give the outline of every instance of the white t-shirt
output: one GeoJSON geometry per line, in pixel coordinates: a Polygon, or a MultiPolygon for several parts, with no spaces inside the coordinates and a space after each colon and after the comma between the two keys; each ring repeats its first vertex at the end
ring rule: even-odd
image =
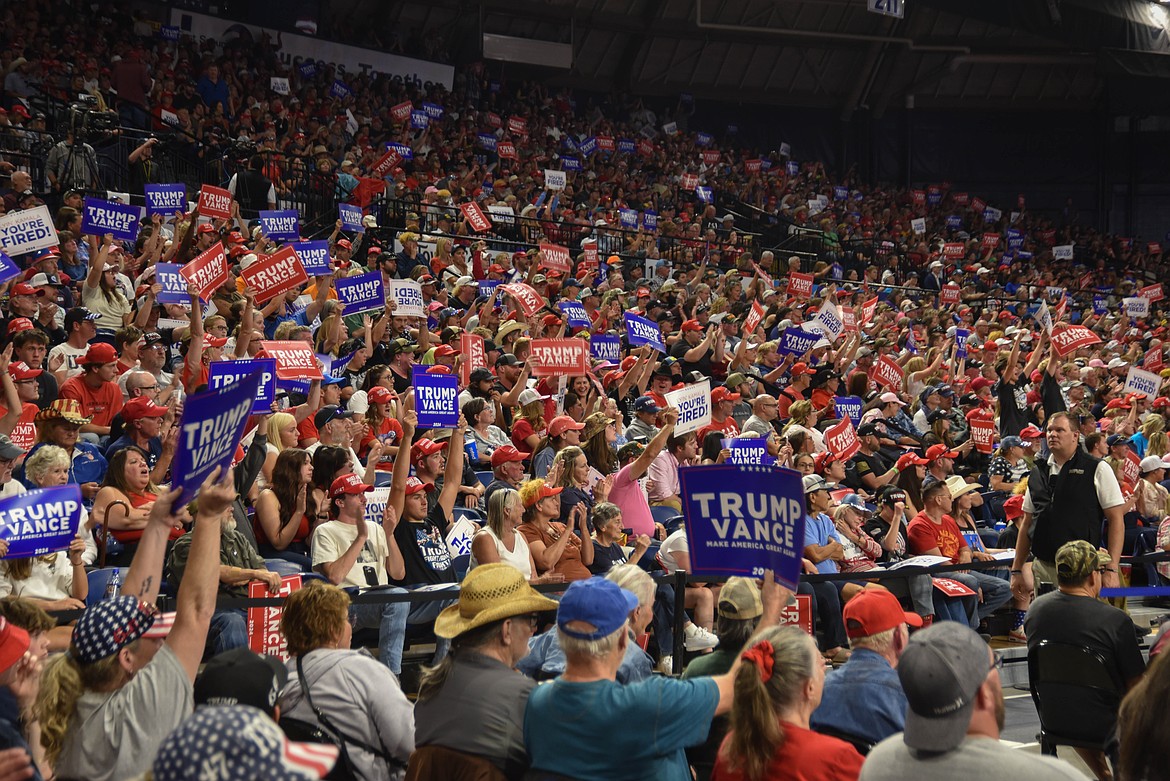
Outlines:
{"type": "MultiPolygon", "coordinates": [[[[343,587],[351,586],[366,587],[370,585],[365,574],[365,567],[374,567],[378,585],[387,585],[389,581],[385,563],[388,553],[388,544],[384,530],[380,525],[364,521],[368,527],[368,538],[354,565],[339,585],[343,587]]],[[[337,561],[357,538],[357,525],[335,520],[331,520],[317,527],[311,538],[312,564],[315,569],[320,565],[337,561]]]]}
{"type": "Polygon", "coordinates": [[[88,352],[89,346],[75,348],[66,342],[55,346],[49,352],[45,363],[46,369],[58,355],[65,355],[65,362],[62,368],[67,370],[66,379],[82,374],[82,369],[77,361],[88,352]]]}
{"type": "Polygon", "coordinates": [[[662,543],[659,550],[663,562],[671,573],[677,572],[682,568],[676,559],[674,554],[679,553],[689,554],[689,545],[685,528],[681,528],[666,537],[662,543]]]}

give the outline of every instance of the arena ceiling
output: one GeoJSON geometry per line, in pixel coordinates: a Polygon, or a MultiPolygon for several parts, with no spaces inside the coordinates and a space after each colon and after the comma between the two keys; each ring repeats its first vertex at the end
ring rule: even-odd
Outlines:
{"type": "MultiPolygon", "coordinates": [[[[597,90],[622,89],[638,94],[671,95],[686,91],[702,98],[838,109],[844,118],[863,107],[877,116],[912,99],[918,107],[1012,109],[1093,109],[1147,94],[1152,86],[1165,93],[1170,69],[1167,8],[1149,0],[905,0],[905,18],[884,17],[868,11],[864,0],[409,0],[386,6],[382,0],[339,0],[357,11],[381,7],[376,17],[392,28],[441,32],[454,44],[459,62],[478,57],[480,36],[486,32],[572,45],[572,68],[537,71],[545,82],[597,90]]],[[[504,72],[517,77],[533,72],[530,66],[507,64],[504,72]]]]}

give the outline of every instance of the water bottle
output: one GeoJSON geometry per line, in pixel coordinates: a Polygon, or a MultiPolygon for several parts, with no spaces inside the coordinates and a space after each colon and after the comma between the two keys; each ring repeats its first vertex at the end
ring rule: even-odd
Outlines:
{"type": "Polygon", "coordinates": [[[104,597],[107,600],[115,598],[119,595],[121,583],[120,576],[120,568],[115,568],[106,585],[104,597]]]}
{"type": "Polygon", "coordinates": [[[478,461],[478,452],[477,443],[473,440],[465,442],[464,446],[465,452],[470,462],[474,462],[478,461]]]}
{"type": "Polygon", "coordinates": [[[997,521],[994,527],[996,532],[1003,532],[1006,528],[1007,524],[1003,521],[997,521]]]}

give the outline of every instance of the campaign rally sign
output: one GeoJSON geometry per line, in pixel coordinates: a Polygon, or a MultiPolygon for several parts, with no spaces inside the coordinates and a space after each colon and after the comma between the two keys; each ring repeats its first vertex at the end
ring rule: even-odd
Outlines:
{"type": "MultiPolygon", "coordinates": [[[[194,498],[200,486],[217,466],[226,471],[231,465],[249,416],[259,392],[260,376],[258,371],[233,384],[190,395],[185,399],[178,444],[172,469],[173,480],[183,490],[175,502],[175,507],[182,507],[194,498]]],[[[311,352],[311,347],[307,344],[303,346],[311,352]]]]}
{"type": "Polygon", "coordinates": [[[863,405],[863,401],[860,397],[854,396],[834,396],[834,409],[837,417],[843,419],[847,419],[851,421],[855,427],[859,425],[862,413],[863,405]]]}
{"type": "Polygon", "coordinates": [[[757,436],[743,436],[734,438],[725,438],[722,443],[724,448],[731,451],[726,463],[738,465],[768,465],[775,462],[767,453],[767,439],[757,436]]]}
{"type": "Polygon", "coordinates": [[[540,267],[565,273],[572,273],[572,261],[569,250],[565,247],[549,243],[539,243],[540,255],[540,267]]]}
{"type": "Polygon", "coordinates": [[[1156,373],[1162,370],[1164,363],[1164,358],[1161,346],[1150,350],[1146,355],[1141,366],[1147,371],[1156,373]]]}
{"type": "Polygon", "coordinates": [[[926,223],[925,218],[916,218],[911,220],[911,226],[914,233],[920,235],[925,234],[926,228],[926,223]]]}
{"type": "Polygon", "coordinates": [[[831,341],[836,341],[844,331],[844,324],[837,306],[831,301],[825,301],[820,308],[814,320],[806,326],[809,330],[818,330],[831,341]]]}
{"type": "Polygon", "coordinates": [[[1072,260],[1074,256],[1073,245],[1069,244],[1070,245],[1059,245],[1053,247],[1053,256],[1055,260],[1072,260]]]}
{"type": "Polygon", "coordinates": [[[1092,310],[1095,315],[1104,315],[1108,310],[1108,302],[1106,297],[1102,296],[1094,296],[1092,300],[1092,310]]]}
{"type": "Polygon", "coordinates": [[[842,461],[846,461],[853,457],[860,449],[860,442],[851,418],[846,417],[838,423],[826,430],[824,440],[827,450],[842,461]]]}
{"type": "Polygon", "coordinates": [[[23,271],[8,255],[0,250],[0,284],[21,275],[23,271]]]}
{"type": "Polygon", "coordinates": [[[959,304],[961,291],[958,285],[951,284],[947,284],[942,287],[939,294],[941,305],[946,306],[959,304]]]}
{"type": "Polygon", "coordinates": [[[814,281],[813,275],[793,272],[789,275],[786,295],[797,298],[811,298],[814,281]]]}
{"type": "Polygon", "coordinates": [[[713,203],[713,194],[710,187],[702,186],[696,186],[694,190],[696,197],[701,201],[705,203],[713,203]]]}
{"type": "Polygon", "coordinates": [[[1151,302],[1161,301],[1164,297],[1163,285],[1159,283],[1155,283],[1141,288],[1138,292],[1138,296],[1145,298],[1151,302]]]}
{"type": "Polygon", "coordinates": [[[581,303],[574,301],[560,301],[557,305],[566,318],[567,324],[570,328],[591,328],[591,323],[584,307],[581,303]]]}
{"type": "Polygon", "coordinates": [[[798,586],[804,542],[805,506],[800,472],[774,467],[723,464],[718,465],[683,467],[680,471],[681,494],[693,574],[697,576],[742,576],[761,578],[766,570],[772,570],[778,582],[793,590],[798,586]]]}
{"type": "Polygon", "coordinates": [[[363,221],[363,214],[360,206],[342,203],[338,203],[338,215],[341,222],[343,230],[352,231],[358,233],[365,233],[365,228],[363,221]]]}
{"type": "Polygon", "coordinates": [[[404,160],[413,160],[413,150],[411,146],[405,144],[393,142],[390,142],[386,145],[388,149],[393,150],[404,160]]]}
{"type": "Polygon", "coordinates": [[[86,196],[83,207],[83,218],[81,230],[83,234],[101,236],[109,233],[119,240],[134,241],[137,237],[141,211],[140,207],[108,201],[86,196]]]}
{"type": "Polygon", "coordinates": [[[0,218],[0,245],[11,257],[58,246],[58,236],[48,206],[42,205],[31,209],[11,212],[0,218]]]}
{"type": "Polygon", "coordinates": [[[479,146],[484,149],[491,152],[495,152],[497,148],[498,140],[494,134],[488,133],[479,133],[477,136],[477,141],[479,146]]]}
{"type": "Polygon", "coordinates": [[[386,304],[382,272],[375,271],[359,275],[337,279],[334,284],[338,299],[344,306],[344,314],[348,316],[382,309],[386,304]]]}
{"type": "Polygon", "coordinates": [[[497,144],[497,154],[500,159],[518,159],[518,154],[514,143],[502,141],[497,144]]]}
{"type": "Polygon", "coordinates": [[[167,263],[156,263],[155,268],[155,281],[163,287],[156,297],[157,303],[170,304],[182,304],[189,303],[190,296],[188,282],[182,273],[183,265],[167,263]]]}
{"type": "Polygon", "coordinates": [[[529,285],[524,283],[512,283],[499,287],[502,291],[510,295],[519,307],[524,315],[530,316],[541,310],[545,305],[545,301],[538,292],[529,285]]]}
{"type": "Polygon", "coordinates": [[[260,342],[265,356],[275,359],[277,380],[323,379],[322,370],[311,345],[301,341],[277,341],[268,340],[260,342]]]}
{"type": "Polygon", "coordinates": [[[590,346],[591,354],[594,359],[615,363],[619,363],[621,359],[621,344],[620,337],[613,335],[592,335],[590,339],[590,346]]]}
{"type": "Polygon", "coordinates": [[[1149,315],[1150,300],[1141,296],[1124,298],[1122,302],[1125,315],[1131,318],[1136,318],[1145,317],[1149,315]]]}
{"type": "Polygon", "coordinates": [[[779,352],[800,356],[810,351],[815,343],[821,338],[821,334],[795,327],[784,330],[778,348],[779,352]]]}
{"type": "Polygon", "coordinates": [[[464,331],[460,335],[459,349],[463,359],[460,363],[460,384],[465,387],[469,384],[471,371],[481,368],[487,368],[487,360],[485,348],[485,341],[482,336],[464,331]]]}
{"type": "Polygon", "coordinates": [[[284,241],[296,241],[300,240],[299,213],[295,210],[261,210],[259,214],[259,219],[263,233],[269,238],[284,241]]]}
{"type": "Polygon", "coordinates": [[[270,79],[270,90],[275,93],[281,95],[290,95],[290,85],[288,77],[282,77],[272,76],[270,79]]]}
{"type": "Polygon", "coordinates": [[[147,217],[155,214],[172,215],[177,211],[183,212],[187,211],[186,185],[179,183],[175,184],[144,184],[144,192],[147,217]]]}
{"type": "Polygon", "coordinates": [[[257,374],[259,379],[258,391],[251,410],[252,414],[267,414],[271,412],[271,404],[275,400],[276,382],[276,360],[272,358],[245,360],[224,360],[210,362],[208,369],[208,385],[211,390],[219,389],[243,380],[253,374],[257,374]]]}
{"type": "Polygon", "coordinates": [[[0,500],[0,538],[9,544],[5,559],[29,558],[66,550],[77,533],[82,511],[82,496],[78,483],[34,490],[0,500]]]}
{"type": "Polygon", "coordinates": [[[1141,475],[1140,458],[1132,448],[1128,448],[1125,452],[1125,456],[1120,465],[1123,489],[1128,493],[1132,491],[1136,486],[1141,475]]]}
{"type": "Polygon", "coordinates": [[[240,273],[246,284],[256,290],[256,303],[262,303],[287,292],[308,281],[308,277],[292,246],[287,246],[264,259],[253,263],[240,273]]]}
{"type": "Polygon", "coordinates": [[[477,284],[479,295],[486,297],[491,297],[502,283],[498,280],[478,280],[477,284]]]}
{"type": "Polygon", "coordinates": [[[624,316],[628,342],[632,346],[648,345],[662,353],[666,353],[666,347],[659,327],[656,323],[627,311],[624,316]]]}
{"type": "Polygon", "coordinates": [[[753,301],[751,308],[744,320],[743,329],[743,333],[745,337],[754,332],[761,322],[766,312],[763,306],[757,301],[753,301]]]}
{"type": "Polygon", "coordinates": [[[1051,334],[1053,327],[1053,319],[1045,301],[1042,301],[1034,315],[1035,320],[1047,333],[1051,334]]]}
{"type": "Polygon", "coordinates": [[[200,216],[209,217],[215,219],[229,219],[231,215],[232,194],[226,189],[204,184],[201,188],[199,196],[198,207],[200,216]]]}
{"type": "Polygon", "coordinates": [[[307,275],[314,276],[323,276],[332,272],[329,245],[327,239],[312,241],[302,241],[291,246],[307,275]]]}
{"type": "MultiPolygon", "coordinates": [[[[179,273],[185,281],[187,289],[193,291],[204,300],[210,300],[213,292],[227,282],[229,274],[226,258],[222,243],[217,242],[208,249],[187,263],[179,267],[179,273]]],[[[160,269],[167,264],[160,264],[155,267],[160,269]]],[[[186,294],[183,300],[176,303],[184,303],[187,299],[186,294]]],[[[164,292],[166,292],[166,287],[164,282],[164,292]]],[[[160,294],[159,301],[163,300],[160,294]]]]}
{"type": "MultiPolygon", "coordinates": [[[[493,216],[489,218],[490,222],[498,222],[508,225],[514,225],[516,215],[512,207],[504,204],[497,204],[488,207],[488,212],[493,216]]],[[[470,215],[468,216],[469,224],[471,221],[470,215]]]]}
{"type": "Polygon", "coordinates": [[[567,176],[564,171],[549,169],[544,169],[544,179],[546,188],[552,190],[564,190],[567,184],[567,176]]]}
{"type": "Polygon", "coordinates": [[[680,435],[695,431],[711,423],[712,415],[711,389],[709,379],[701,382],[689,384],[680,389],[663,394],[668,405],[678,410],[678,418],[673,434],[680,435]]]}
{"type": "Polygon", "coordinates": [[[902,390],[903,386],[904,370],[888,356],[882,356],[875,365],[873,378],[878,384],[896,392],[902,390]]]}
{"type": "Polygon", "coordinates": [[[430,123],[430,118],[424,111],[418,110],[412,110],[410,117],[410,124],[413,129],[426,129],[430,123]]]}
{"type": "Polygon", "coordinates": [[[371,175],[375,178],[384,178],[403,161],[403,157],[396,149],[388,148],[386,152],[380,157],[371,170],[371,175]]]}
{"type": "Polygon", "coordinates": [[[464,216],[469,228],[474,232],[483,232],[491,229],[492,223],[478,204],[474,202],[468,202],[460,205],[460,209],[464,216]]]}
{"type": "Polygon", "coordinates": [[[967,358],[967,341],[970,336],[970,329],[965,329],[957,328],[954,335],[955,345],[955,359],[959,360],[967,358]]]}
{"type": "Polygon", "coordinates": [[[980,417],[974,417],[970,419],[971,438],[977,451],[984,454],[990,454],[994,451],[995,424],[993,420],[980,417]]]}
{"type": "Polygon", "coordinates": [[[1160,375],[1131,366],[1128,371],[1123,389],[1123,393],[1142,393],[1152,398],[1157,396],[1161,385],[1161,379],[1160,375]]]}
{"type": "Polygon", "coordinates": [[[1059,357],[1063,357],[1080,348],[1100,343],[1101,339],[1091,330],[1085,327],[1077,325],[1071,325],[1054,329],[1051,335],[1051,339],[1053,347],[1059,357]]]}
{"type": "Polygon", "coordinates": [[[879,296],[874,296],[860,305],[860,323],[864,324],[872,321],[876,313],[876,309],[879,302],[879,296]]]}
{"type": "MultiPolygon", "coordinates": [[[[254,653],[269,655],[286,662],[289,657],[286,640],[280,628],[284,608],[282,604],[262,607],[250,607],[247,611],[247,628],[248,646],[254,653]]],[[[272,597],[286,597],[302,587],[302,575],[282,576],[280,590],[275,594],[269,593],[267,584],[261,581],[253,581],[248,584],[248,598],[253,599],[262,599],[272,597]]]]}
{"type": "Polygon", "coordinates": [[[418,282],[411,280],[391,280],[389,293],[395,304],[394,314],[398,316],[415,317],[426,317],[421,286],[418,282]]]}
{"type": "Polygon", "coordinates": [[[459,380],[457,376],[449,374],[427,374],[427,366],[416,365],[412,366],[412,381],[414,397],[414,404],[418,417],[419,428],[453,428],[457,426],[460,418],[457,399],[459,391],[459,380]]]}
{"type": "Polygon", "coordinates": [[[331,85],[328,91],[329,96],[336,98],[343,99],[347,97],[351,94],[350,88],[342,80],[335,80],[331,85]]]}
{"type": "Polygon", "coordinates": [[[844,327],[845,333],[855,333],[859,331],[853,309],[850,307],[841,306],[840,309],[841,317],[844,327]]]}
{"type": "Polygon", "coordinates": [[[532,376],[542,377],[573,376],[587,374],[589,367],[589,349],[585,340],[574,338],[553,338],[551,339],[536,339],[531,342],[531,351],[528,361],[532,376]]]}

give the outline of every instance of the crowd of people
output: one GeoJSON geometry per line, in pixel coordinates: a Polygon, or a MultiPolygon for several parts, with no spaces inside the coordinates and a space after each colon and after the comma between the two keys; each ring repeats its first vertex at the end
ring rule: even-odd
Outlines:
{"type": "MultiPolygon", "coordinates": [[[[719,778],[873,778],[1028,771],[1045,778],[1077,778],[1069,766],[998,747],[1004,705],[990,635],[1033,648],[1045,640],[1087,644],[1117,666],[1127,778],[1153,777],[1164,735],[1141,711],[1166,705],[1166,661],[1146,672],[1129,617],[1095,598],[1122,580],[1122,555],[1170,549],[1170,398],[1164,395],[1161,247],[986,202],[949,185],[875,188],[780,151],[754,149],[689,128],[687,102],[657,113],[636,98],[591,99],[533,84],[500,84],[481,65],[457,70],[452,88],[282,63],[277,41],[171,41],[103,6],[55,19],[31,4],[4,9],[0,134],[4,213],[52,206],[57,246],[13,255],[0,324],[0,501],[38,489],[76,483],[85,509],[69,549],[16,559],[0,541],[0,693],[12,703],[0,715],[0,778],[191,778],[247,756],[252,777],[444,778],[472,766],[481,778],[719,778]],[[251,145],[247,168],[206,181],[233,193],[231,218],[201,216],[198,207],[145,218],[134,242],[83,233],[84,196],[106,194],[65,126],[53,127],[36,107],[70,92],[87,91],[126,126],[165,134],[168,152],[220,162],[229,146],[251,145]],[[657,573],[692,573],[680,469],[727,463],[763,463],[799,472],[805,506],[802,571],[817,577],[788,594],[773,582],[689,580],[681,596],[657,573]],[[174,507],[173,468],[186,399],[207,389],[214,364],[260,357],[271,340],[311,345],[323,379],[280,380],[272,409],[250,418],[232,471],[208,480],[193,507],[174,507]],[[328,200],[364,208],[362,231],[328,213],[329,273],[263,300],[242,273],[286,243],[263,235],[258,210],[302,207],[305,165],[329,182],[328,200]],[[216,604],[216,597],[246,597],[253,582],[276,594],[288,575],[304,579],[282,608],[288,665],[251,653],[246,611],[216,604]],[[392,298],[374,312],[346,313],[336,284],[373,271],[384,282],[417,281],[426,317],[403,316],[392,298]],[[159,264],[184,264],[219,244],[230,262],[226,283],[180,304],[164,294],[159,264]],[[458,425],[424,428],[412,395],[412,371],[459,376],[458,425]],[[399,684],[410,626],[435,632],[435,652],[413,704],[399,684]],[[536,339],[583,340],[592,357],[579,372],[546,377],[533,350],[536,339]],[[817,231],[816,258],[767,248],[760,233],[782,223],[817,231]],[[682,423],[667,394],[706,383],[711,418],[697,430],[682,423]],[[865,575],[918,556],[965,568],[868,581],[865,575]],[[807,601],[814,631],[779,625],[781,607],[792,597],[807,601]],[[89,593],[89,570],[119,568],[121,597],[89,593]],[[47,133],[63,137],[64,151],[32,166],[30,142],[47,133]],[[1157,393],[1139,393],[1129,384],[1131,367],[1161,375],[1157,393]],[[628,330],[627,313],[658,326],[660,349],[628,330]],[[158,615],[154,606],[165,579],[178,613],[158,615]],[[377,487],[389,494],[376,514],[367,495],[377,487]],[[273,93],[270,77],[288,78],[289,94],[273,93]],[[531,586],[560,583],[555,601],[531,586]],[[46,614],[85,610],[63,624],[46,614]]],[[[140,187],[160,180],[149,141],[129,160],[140,187]]],[[[1165,563],[1130,574],[1156,585],[1170,574],[1165,563]]],[[[1081,754],[1100,779],[1112,773],[1103,753],[1081,754]]]]}

